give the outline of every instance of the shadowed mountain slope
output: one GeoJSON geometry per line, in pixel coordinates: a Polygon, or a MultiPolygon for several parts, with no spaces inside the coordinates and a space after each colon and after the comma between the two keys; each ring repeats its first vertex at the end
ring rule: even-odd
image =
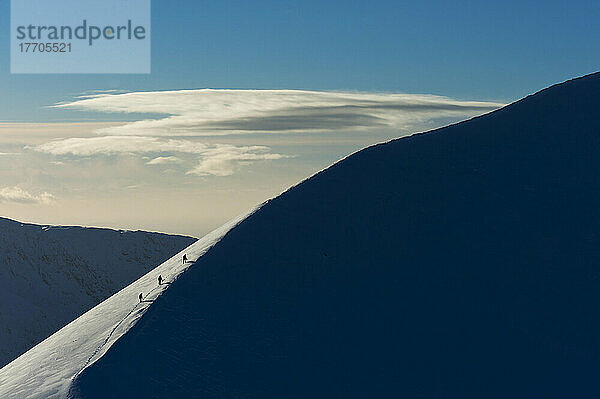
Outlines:
{"type": "Polygon", "coordinates": [[[509,397],[588,397],[600,394],[596,376],[600,366],[600,77],[598,73],[551,87],[493,113],[455,125],[371,147],[348,157],[270,201],[228,233],[160,296],[136,325],[76,379],[70,392],[74,398],[141,397],[147,398],[384,397],[504,398],[509,397]]]}

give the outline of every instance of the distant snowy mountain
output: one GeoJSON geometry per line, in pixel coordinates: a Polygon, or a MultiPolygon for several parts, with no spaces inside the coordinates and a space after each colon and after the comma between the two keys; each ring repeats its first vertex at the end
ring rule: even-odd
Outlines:
{"type": "Polygon", "coordinates": [[[0,293],[0,366],[6,364],[94,306],[137,279],[195,240],[189,237],[137,231],[121,231],[93,228],[46,226],[26,224],[0,217],[0,279],[2,286],[0,293]]]}
{"type": "Polygon", "coordinates": [[[456,125],[370,147],[344,159],[201,240],[85,314],[0,370],[0,398],[316,398],[531,398],[598,397],[597,370],[600,363],[600,137],[600,73],[551,87],[492,113],[456,125]],[[188,267],[181,264],[181,253],[189,253],[195,262],[188,267]],[[169,284],[157,286],[156,275],[166,276],[169,284]],[[143,303],[136,301],[139,292],[145,295],[143,303]]]}

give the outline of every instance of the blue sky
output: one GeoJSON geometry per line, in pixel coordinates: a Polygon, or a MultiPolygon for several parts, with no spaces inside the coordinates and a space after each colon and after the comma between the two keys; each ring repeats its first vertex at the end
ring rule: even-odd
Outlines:
{"type": "Polygon", "coordinates": [[[88,225],[182,233],[199,236],[354,151],[374,143],[423,131],[482,114],[557,82],[596,71],[600,63],[600,2],[384,1],[152,1],[152,73],[147,75],[89,74],[10,75],[9,0],[0,1],[0,216],[36,223],[88,225]],[[101,90],[104,94],[81,99],[101,90]]]}
{"type": "Polygon", "coordinates": [[[2,0],[0,8],[0,93],[0,120],[46,120],[86,118],[85,115],[48,112],[40,107],[95,89],[152,90],[195,88],[251,88],[383,91],[439,94],[456,98],[510,101],[558,81],[595,71],[600,63],[600,23],[600,3],[596,1],[468,1],[251,1],[152,1],[152,75],[10,75],[8,53],[9,0],[2,0]]]}

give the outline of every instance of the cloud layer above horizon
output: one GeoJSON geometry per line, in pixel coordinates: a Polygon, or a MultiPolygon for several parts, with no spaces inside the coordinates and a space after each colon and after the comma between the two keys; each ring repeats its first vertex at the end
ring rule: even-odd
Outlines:
{"type": "Polygon", "coordinates": [[[189,140],[175,139],[164,139],[157,137],[135,136],[102,136],[87,138],[69,138],[50,141],[32,148],[37,151],[57,156],[68,155],[79,157],[89,157],[95,155],[134,155],[153,154],[157,155],[145,165],[162,165],[183,163],[181,159],[172,155],[158,155],[162,154],[191,154],[199,159],[197,165],[186,173],[201,176],[227,176],[232,175],[240,164],[248,163],[263,160],[275,160],[285,158],[284,155],[271,153],[269,147],[263,146],[236,146],[228,144],[206,144],[189,140]]]}
{"type": "Polygon", "coordinates": [[[449,117],[470,117],[496,109],[504,105],[496,102],[462,101],[440,96],[416,94],[308,91],[298,90],[230,90],[201,89],[195,90],[140,92],[117,94],[101,93],[54,105],[58,108],[111,113],[140,113],[165,115],[161,117],[145,119],[100,129],[97,133],[108,135],[195,136],[212,136],[259,133],[294,133],[344,131],[384,128],[400,128],[404,130],[430,119],[449,117]]]}
{"type": "Polygon", "coordinates": [[[231,90],[200,89],[192,90],[117,93],[101,92],[51,106],[57,109],[67,109],[106,113],[129,113],[149,116],[140,120],[102,127],[95,131],[98,137],[73,137],[54,140],[27,148],[57,157],[66,156],[82,157],[136,154],[151,157],[145,164],[151,167],[179,165],[186,168],[182,155],[194,155],[194,166],[187,165],[186,174],[201,176],[230,176],[238,170],[255,162],[288,158],[295,155],[274,153],[265,145],[234,145],[227,142],[227,136],[266,133],[273,137],[283,134],[318,134],[362,132],[369,133],[388,129],[395,138],[414,132],[429,122],[446,118],[461,119],[481,114],[502,107],[501,103],[456,100],[440,96],[415,94],[305,91],[301,90],[231,90]],[[223,144],[206,144],[208,137],[219,140],[223,144]]]}
{"type": "Polygon", "coordinates": [[[18,186],[9,186],[7,187],[0,187],[0,202],[5,202],[25,204],[52,204],[54,201],[54,196],[48,192],[44,192],[37,194],[29,192],[18,186]]]}

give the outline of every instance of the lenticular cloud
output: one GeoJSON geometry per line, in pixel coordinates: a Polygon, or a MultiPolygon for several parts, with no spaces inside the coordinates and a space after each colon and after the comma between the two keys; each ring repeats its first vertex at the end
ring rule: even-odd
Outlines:
{"type": "Polygon", "coordinates": [[[461,101],[439,96],[411,94],[332,92],[289,90],[223,90],[203,89],[193,90],[150,92],[136,92],[119,94],[102,93],[80,98],[75,101],[57,104],[53,107],[112,113],[140,113],[162,115],[99,130],[101,135],[202,136],[259,133],[294,133],[344,131],[361,129],[398,128],[408,129],[428,120],[447,117],[461,118],[475,116],[503,106],[503,104],[491,102],[461,101]]]}

